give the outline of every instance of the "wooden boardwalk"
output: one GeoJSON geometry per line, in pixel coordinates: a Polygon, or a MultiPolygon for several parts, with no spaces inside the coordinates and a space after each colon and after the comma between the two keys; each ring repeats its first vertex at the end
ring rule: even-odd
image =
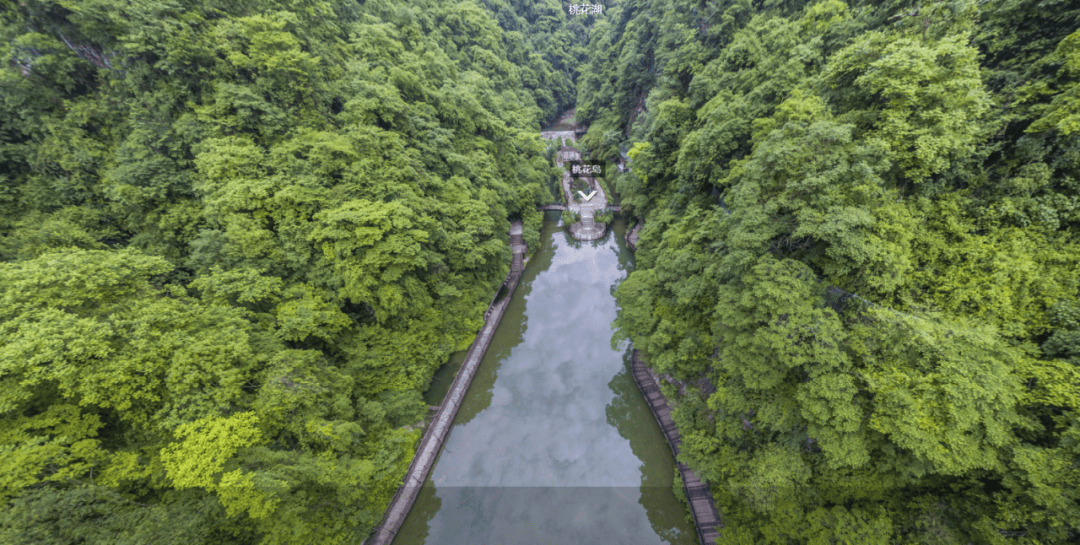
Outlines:
{"type": "MultiPolygon", "coordinates": [[[[714,545],[719,535],[718,527],[723,526],[713,500],[708,484],[700,480],[692,470],[681,462],[677,462],[686,495],[694,520],[699,539],[703,545],[714,545]]],[[[656,383],[639,357],[637,350],[633,351],[631,367],[633,378],[646,398],[676,457],[680,451],[681,437],[670,415],[671,410],[656,383]]]]}
{"type": "Polygon", "coordinates": [[[407,471],[402,484],[388,506],[382,522],[375,528],[372,534],[362,545],[389,545],[402,525],[433,465],[438,453],[449,436],[453,421],[479,365],[489,345],[523,271],[525,247],[522,238],[522,222],[511,224],[510,239],[514,253],[510,272],[504,284],[507,288],[507,294],[492,305],[485,315],[486,322],[474,341],[444,400],[436,412],[433,420],[422,436],[414,458],[407,471]]]}

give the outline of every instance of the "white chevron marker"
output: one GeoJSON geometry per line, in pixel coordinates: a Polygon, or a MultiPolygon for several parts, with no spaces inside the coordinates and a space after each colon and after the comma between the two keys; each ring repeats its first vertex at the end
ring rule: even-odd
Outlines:
{"type": "Polygon", "coordinates": [[[590,194],[586,195],[581,191],[579,189],[578,193],[582,196],[583,200],[588,201],[598,192],[594,190],[590,194]]]}

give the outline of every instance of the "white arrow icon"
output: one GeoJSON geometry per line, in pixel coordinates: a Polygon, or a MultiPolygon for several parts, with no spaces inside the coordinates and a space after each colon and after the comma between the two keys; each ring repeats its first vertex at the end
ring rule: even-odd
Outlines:
{"type": "Polygon", "coordinates": [[[579,190],[578,192],[582,197],[585,201],[588,201],[598,192],[594,190],[590,194],[586,195],[581,191],[579,190]]]}

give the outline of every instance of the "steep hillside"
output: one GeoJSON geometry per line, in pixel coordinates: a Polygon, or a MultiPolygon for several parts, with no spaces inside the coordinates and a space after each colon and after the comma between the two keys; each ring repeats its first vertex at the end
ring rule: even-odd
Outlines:
{"type": "Polygon", "coordinates": [[[709,396],[690,388],[674,413],[685,443],[682,459],[712,483],[726,520],[726,543],[1066,543],[1080,536],[1080,302],[1080,124],[1080,31],[1077,5],[1053,1],[869,2],[701,1],[635,0],[611,8],[590,35],[590,64],[579,80],[577,116],[591,128],[582,142],[596,157],[609,158],[628,147],[633,170],[616,183],[624,209],[645,217],[636,269],[619,288],[620,327],[656,370],[683,382],[706,378],[718,389],[709,396]]]}
{"type": "Polygon", "coordinates": [[[408,429],[429,411],[421,396],[437,366],[469,342],[482,323],[482,312],[509,268],[508,218],[526,219],[526,239],[536,240],[551,169],[536,131],[574,99],[569,46],[555,65],[533,51],[533,41],[554,52],[571,40],[542,25],[565,27],[565,12],[540,8],[503,23],[522,25],[507,33],[494,22],[496,8],[471,1],[175,0],[21,0],[0,6],[0,398],[0,543],[352,543],[364,537],[381,516],[410,460],[419,431],[408,429]]]}

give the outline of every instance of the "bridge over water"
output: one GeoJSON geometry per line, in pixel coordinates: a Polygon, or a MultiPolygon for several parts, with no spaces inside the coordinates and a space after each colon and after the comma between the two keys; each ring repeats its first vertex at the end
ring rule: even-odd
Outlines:
{"type": "MultiPolygon", "coordinates": [[[[562,211],[567,210],[567,206],[565,205],[550,204],[536,207],[538,211],[562,211]]],[[[610,205],[606,207],[611,211],[621,212],[621,205],[610,205]]]]}

